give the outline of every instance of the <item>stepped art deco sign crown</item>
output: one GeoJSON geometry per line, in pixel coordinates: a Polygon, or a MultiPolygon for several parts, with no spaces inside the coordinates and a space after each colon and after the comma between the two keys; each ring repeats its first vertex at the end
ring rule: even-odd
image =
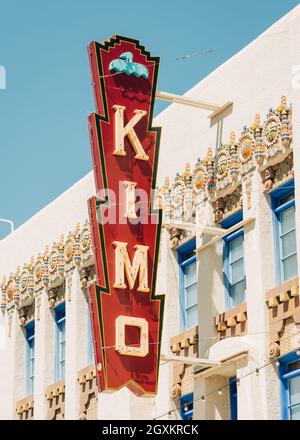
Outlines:
{"type": "Polygon", "coordinates": [[[97,283],[88,287],[88,292],[94,344],[94,350],[99,392],[114,392],[125,386],[138,396],[153,396],[157,391],[164,302],[164,297],[155,294],[157,269],[162,217],[160,209],[154,210],[153,192],[156,181],[161,128],[152,127],[153,113],[159,63],[159,58],[153,56],[136,40],[120,36],[116,36],[103,43],[91,42],[88,48],[96,108],[96,112],[89,116],[89,130],[97,195],[88,200],[89,213],[92,235],[97,283]]]}

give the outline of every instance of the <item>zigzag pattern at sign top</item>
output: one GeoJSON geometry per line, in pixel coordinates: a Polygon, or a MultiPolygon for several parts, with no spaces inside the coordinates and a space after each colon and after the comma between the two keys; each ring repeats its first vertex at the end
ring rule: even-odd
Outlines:
{"type": "Polygon", "coordinates": [[[166,178],[163,186],[159,188],[160,197],[164,200],[164,217],[166,221],[173,219],[187,220],[195,217],[195,203],[208,199],[212,202],[216,202],[221,198],[236,191],[240,194],[241,179],[257,167],[262,174],[266,190],[272,189],[274,185],[274,175],[278,180],[276,184],[280,185],[280,179],[288,179],[292,177],[292,144],[292,109],[287,103],[286,97],[282,96],[280,105],[275,109],[270,108],[264,123],[261,123],[260,115],[256,115],[254,123],[244,127],[238,140],[234,132],[230,132],[229,141],[225,144],[221,144],[214,155],[211,146],[203,159],[198,158],[193,171],[189,162],[182,173],[177,173],[173,184],[171,186],[169,177],[166,178]],[[281,168],[277,171],[277,163],[287,162],[283,172],[281,168]]]}

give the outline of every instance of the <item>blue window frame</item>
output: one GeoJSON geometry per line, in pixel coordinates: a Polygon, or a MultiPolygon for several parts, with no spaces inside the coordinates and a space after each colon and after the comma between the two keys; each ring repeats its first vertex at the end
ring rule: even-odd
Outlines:
{"type": "Polygon", "coordinates": [[[271,194],[271,200],[273,212],[274,237],[276,268],[276,283],[279,284],[292,278],[297,275],[297,261],[296,238],[295,211],[294,181],[290,181],[281,187],[275,190],[271,194]]]}
{"type": "Polygon", "coordinates": [[[62,303],[55,308],[56,335],[55,359],[55,379],[56,381],[65,379],[65,303],[62,303]]]}
{"type": "Polygon", "coordinates": [[[230,403],[230,410],[231,420],[237,420],[237,381],[236,377],[232,377],[229,379],[229,383],[230,403]]]}
{"type": "Polygon", "coordinates": [[[180,415],[183,421],[184,420],[192,420],[193,416],[193,393],[189,393],[180,397],[180,415]]]}
{"type": "Polygon", "coordinates": [[[34,391],[34,377],[35,355],[35,326],[34,321],[30,323],[25,327],[26,347],[26,362],[25,383],[26,395],[32,395],[34,391]]]}
{"type": "Polygon", "coordinates": [[[179,284],[180,317],[180,322],[182,331],[198,324],[198,299],[197,284],[196,261],[195,249],[196,245],[195,239],[193,239],[178,248],[179,276],[179,284]]]}
{"type": "MultiPolygon", "coordinates": [[[[244,265],[244,232],[242,228],[225,237],[224,236],[223,257],[223,270],[225,293],[225,306],[226,310],[236,307],[245,301],[246,279],[244,265]]],[[[227,229],[242,220],[242,213],[240,212],[221,223],[222,227],[227,229]]]]}
{"type": "Polygon", "coordinates": [[[94,358],[93,343],[92,330],[92,326],[91,322],[90,315],[89,307],[87,307],[87,358],[88,364],[94,363],[94,358]]]}
{"type": "Polygon", "coordinates": [[[293,352],[285,356],[280,359],[280,365],[279,369],[281,382],[281,391],[282,413],[282,418],[289,420],[300,420],[300,356],[293,352]]]}

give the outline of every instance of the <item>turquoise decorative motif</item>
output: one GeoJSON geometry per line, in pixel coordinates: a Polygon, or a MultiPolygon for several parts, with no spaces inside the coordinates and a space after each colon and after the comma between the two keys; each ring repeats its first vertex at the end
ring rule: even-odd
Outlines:
{"type": "Polygon", "coordinates": [[[137,77],[143,77],[146,79],[148,79],[149,72],[147,67],[141,64],[134,62],[133,61],[133,54],[130,52],[126,52],[122,54],[121,54],[120,58],[112,61],[111,62],[109,66],[109,71],[114,71],[118,73],[124,73],[127,75],[133,75],[137,77]]]}

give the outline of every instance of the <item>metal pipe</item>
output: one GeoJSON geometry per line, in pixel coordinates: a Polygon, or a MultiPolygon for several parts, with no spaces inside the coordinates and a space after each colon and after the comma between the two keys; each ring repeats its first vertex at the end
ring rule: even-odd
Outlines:
{"type": "Polygon", "coordinates": [[[222,238],[230,234],[240,228],[255,220],[255,217],[249,217],[248,219],[242,220],[242,221],[227,229],[222,229],[221,228],[222,234],[216,236],[211,239],[211,240],[197,248],[196,248],[195,252],[198,253],[222,238]]]}
{"type": "Polygon", "coordinates": [[[191,223],[189,222],[171,221],[173,222],[165,222],[164,221],[163,226],[167,228],[175,228],[183,230],[190,231],[196,233],[203,233],[211,235],[223,235],[224,233],[224,229],[215,227],[191,223]]]}
{"type": "Polygon", "coordinates": [[[186,96],[182,96],[167,92],[160,91],[156,91],[156,98],[167,101],[180,104],[191,106],[207,110],[210,110],[214,112],[220,110],[221,106],[197,100],[186,96]]]}
{"type": "Polygon", "coordinates": [[[162,354],[160,358],[163,361],[179,362],[182,363],[189,365],[197,365],[195,366],[201,365],[211,367],[219,366],[221,362],[207,359],[190,357],[171,355],[166,355],[162,354]]]}
{"type": "Polygon", "coordinates": [[[14,230],[14,224],[11,220],[7,219],[0,219],[0,222],[4,223],[9,224],[11,229],[11,234],[14,230]]]}

